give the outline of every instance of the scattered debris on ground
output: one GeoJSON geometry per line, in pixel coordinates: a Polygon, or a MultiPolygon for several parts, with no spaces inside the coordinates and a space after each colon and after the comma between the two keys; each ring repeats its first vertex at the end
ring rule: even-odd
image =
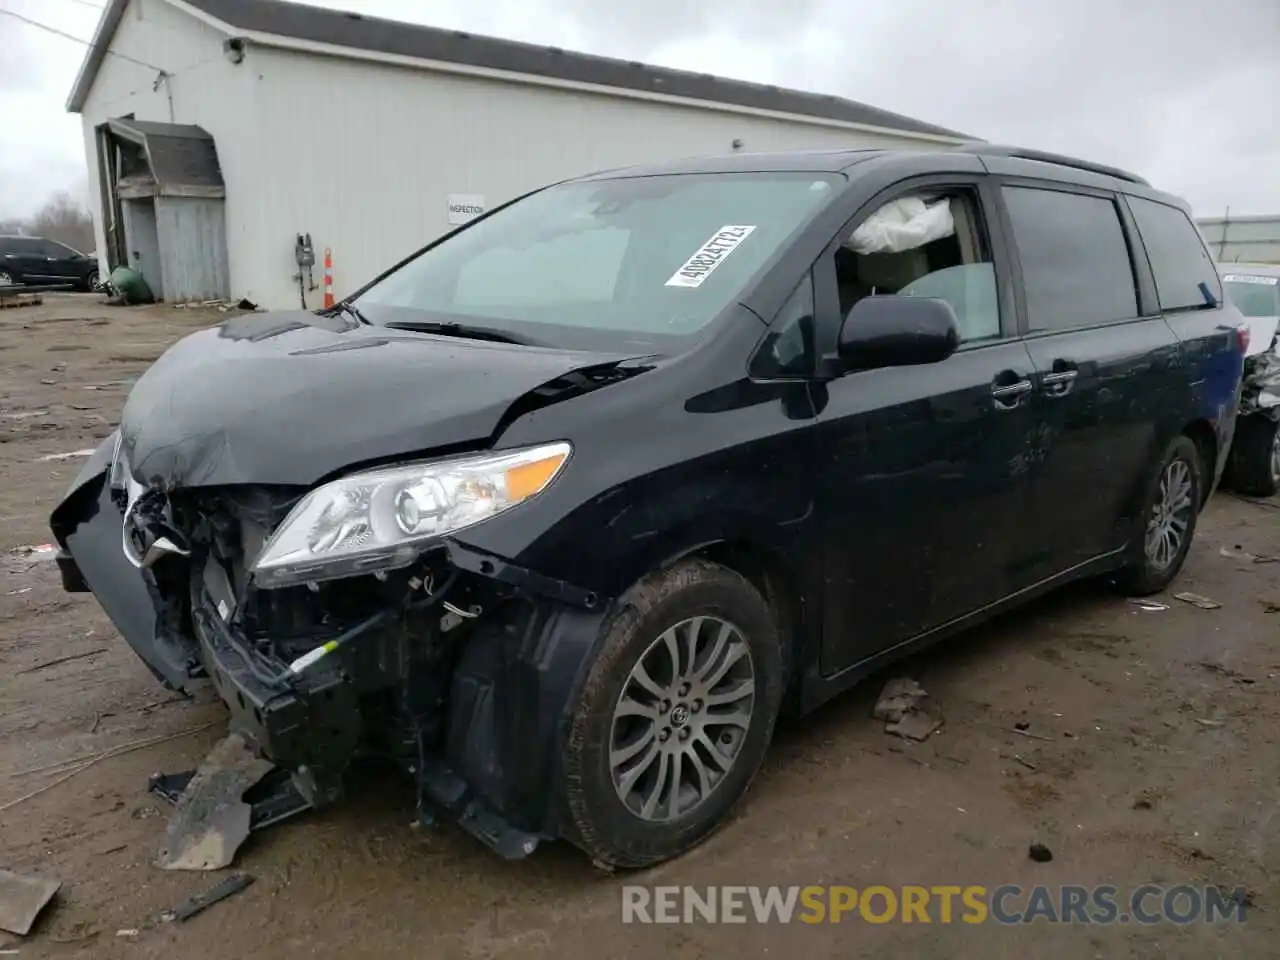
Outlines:
{"type": "Polygon", "coordinates": [[[0,869],[0,930],[24,937],[28,935],[38,917],[61,887],[61,882],[42,878],[21,875],[0,869]]]}
{"type": "Polygon", "coordinates": [[[206,723],[179,732],[136,740],[84,757],[80,757],[44,766],[18,771],[14,776],[42,773],[52,773],[62,771],[55,779],[34,790],[0,805],[0,814],[5,812],[49,791],[103,761],[149,747],[183,738],[208,729],[214,724],[206,723]]]}
{"type": "Polygon", "coordinates": [[[1129,601],[1143,611],[1153,612],[1164,611],[1170,609],[1168,604],[1157,601],[1139,598],[1135,598],[1129,601]]]}
{"type": "Polygon", "coordinates": [[[1054,742],[1054,738],[1033,732],[1026,728],[1016,726],[1010,731],[1026,738],[1047,742],[1054,742]]]}
{"type": "Polygon", "coordinates": [[[1260,564],[1280,562],[1280,557],[1256,554],[1246,551],[1240,544],[1233,547],[1220,547],[1219,554],[1225,558],[1240,560],[1260,564]]]}
{"type": "Polygon", "coordinates": [[[911,740],[924,741],[944,724],[941,712],[927,692],[914,680],[907,678],[894,678],[886,684],[873,711],[874,717],[885,722],[885,732],[911,740]]]}
{"type": "Polygon", "coordinates": [[[43,295],[35,294],[20,294],[4,293],[0,295],[0,309],[7,308],[33,307],[42,305],[44,301],[43,295]]]}
{"type": "Polygon", "coordinates": [[[1049,862],[1053,860],[1053,855],[1050,849],[1046,846],[1040,843],[1032,843],[1029,848],[1029,857],[1033,862],[1044,863],[1049,862]]]}
{"type": "Polygon", "coordinates": [[[1192,592],[1182,592],[1173,595],[1175,599],[1188,603],[1201,609],[1210,610],[1220,609],[1223,605],[1212,599],[1192,592]]]}
{"type": "Polygon", "coordinates": [[[251,830],[251,805],[243,800],[245,793],[274,768],[272,763],[253,754],[239,734],[231,734],[219,743],[208,755],[182,792],[168,826],[157,864],[168,870],[215,870],[229,866],[251,830]]]}
{"type": "Polygon", "coordinates": [[[21,670],[16,671],[17,676],[33,673],[66,663],[99,655],[106,652],[107,648],[101,647],[87,651],[51,659],[21,670]]]}
{"type": "Polygon", "coordinates": [[[159,918],[161,922],[182,922],[202,912],[217,903],[245,890],[256,881],[254,876],[247,874],[236,874],[225,879],[210,889],[192,897],[176,908],[162,913],[159,918]]]}
{"type": "Polygon", "coordinates": [[[77,450],[63,453],[45,455],[37,458],[37,462],[58,462],[90,457],[96,452],[94,448],[85,448],[77,450]]]}
{"type": "Polygon", "coordinates": [[[195,302],[172,303],[173,309],[216,309],[220,312],[226,312],[233,309],[245,311],[259,311],[258,305],[247,298],[239,299],[212,299],[195,302]]]}
{"type": "Polygon", "coordinates": [[[33,563],[53,559],[56,555],[56,547],[52,544],[47,543],[38,545],[26,545],[13,548],[5,553],[6,559],[33,563]]]}

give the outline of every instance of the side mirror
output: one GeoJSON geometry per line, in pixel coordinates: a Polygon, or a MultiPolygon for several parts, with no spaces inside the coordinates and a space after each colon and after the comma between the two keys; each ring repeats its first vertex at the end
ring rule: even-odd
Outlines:
{"type": "Polygon", "coordinates": [[[838,351],[842,366],[850,370],[860,370],[936,363],[946,359],[957,350],[960,340],[957,318],[950,304],[942,299],[889,295],[865,297],[856,303],[844,320],[838,338],[838,351]]]}

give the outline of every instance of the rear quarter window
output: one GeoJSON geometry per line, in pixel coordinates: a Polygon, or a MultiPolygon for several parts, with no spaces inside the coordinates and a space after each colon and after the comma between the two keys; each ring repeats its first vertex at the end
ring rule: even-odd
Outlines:
{"type": "Polygon", "coordinates": [[[1223,290],[1217,271],[1198,231],[1186,213],[1176,207],[1133,196],[1126,198],[1145,246],[1154,278],[1161,309],[1167,311],[1205,308],[1207,304],[1204,289],[1218,302],[1223,301],[1223,290]]]}

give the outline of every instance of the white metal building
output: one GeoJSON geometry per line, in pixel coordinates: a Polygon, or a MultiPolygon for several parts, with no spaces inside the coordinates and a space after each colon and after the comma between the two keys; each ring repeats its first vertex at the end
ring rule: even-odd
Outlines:
{"type": "Polygon", "coordinates": [[[319,284],[322,249],[332,247],[336,294],[341,297],[460,221],[547,182],[606,168],[697,155],[807,148],[929,149],[964,142],[971,137],[851,101],[271,0],[108,0],[67,107],[82,116],[100,256],[140,266],[156,291],[169,300],[231,295],[273,308],[320,304],[319,289],[300,290],[294,241],[309,233],[316,252],[315,282],[319,284]]]}
{"type": "Polygon", "coordinates": [[[1271,264],[1280,264],[1280,214],[1212,218],[1198,218],[1197,223],[1213,254],[1219,262],[1245,262],[1271,264]]]}

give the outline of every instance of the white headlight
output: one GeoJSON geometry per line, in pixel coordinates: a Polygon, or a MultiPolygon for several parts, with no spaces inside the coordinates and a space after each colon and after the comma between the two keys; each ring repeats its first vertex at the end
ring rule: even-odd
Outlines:
{"type": "Polygon", "coordinates": [[[553,481],[568,460],[572,447],[565,441],[539,447],[354,473],[317,488],[299,502],[271,536],[252,568],[256,584],[266,588],[401,567],[412,561],[427,542],[494,516],[541,492],[553,481]]]}

